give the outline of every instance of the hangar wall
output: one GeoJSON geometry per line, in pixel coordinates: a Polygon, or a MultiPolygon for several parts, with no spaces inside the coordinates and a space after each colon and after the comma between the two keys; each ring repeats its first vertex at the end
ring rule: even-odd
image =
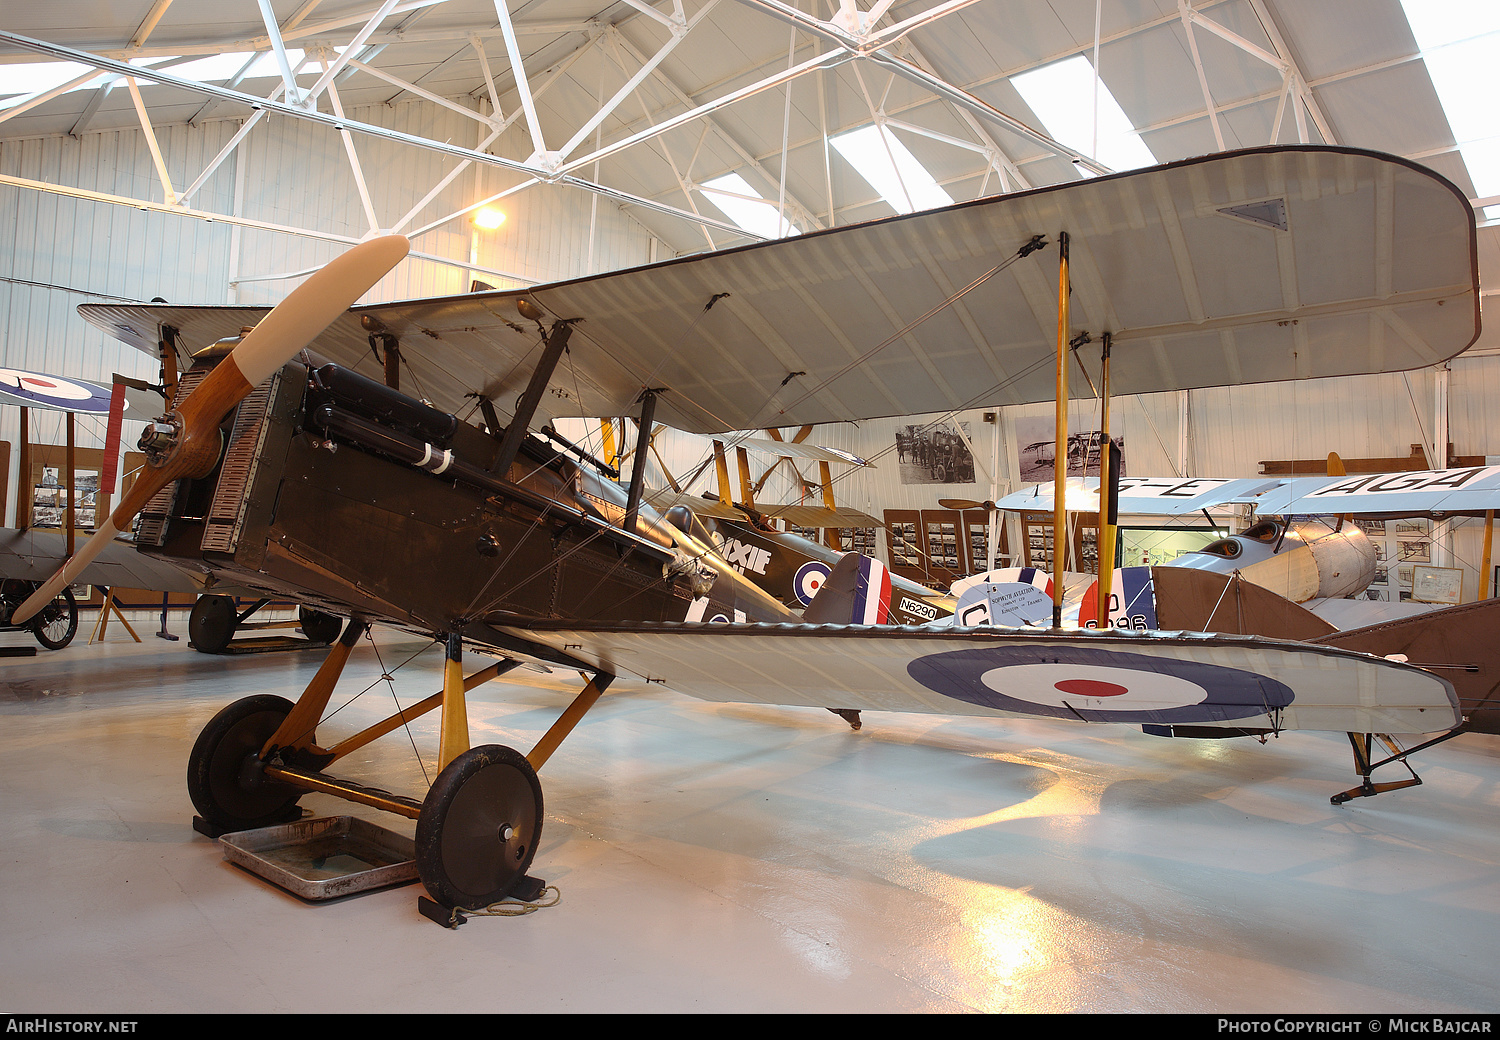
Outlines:
{"type": "MultiPolygon", "coordinates": [[[[297,272],[323,264],[345,248],[337,243],[0,185],[0,365],[109,382],[113,372],[155,380],[158,364],[86,325],[76,314],[76,305],[93,300],[163,298],[175,304],[275,303],[295,284],[285,279],[259,280],[257,276],[297,272]]],[[[268,115],[187,203],[193,208],[281,224],[297,224],[335,234],[359,237],[370,227],[343,143],[336,132],[298,120],[268,115]]],[[[478,235],[478,262],[524,279],[543,281],[647,263],[657,248],[651,236],[615,203],[575,189],[538,184],[500,202],[509,217],[499,230],[478,235]]],[[[144,133],[139,129],[0,141],[0,173],[109,194],[164,197],[144,133]]],[[[459,160],[370,138],[357,138],[354,145],[364,168],[375,215],[383,228],[398,223],[459,160]]],[[[173,188],[183,193],[239,129],[239,121],[219,120],[156,128],[173,188]]],[[[479,123],[424,100],[354,109],[353,119],[477,145],[479,123]]],[[[467,269],[418,260],[402,266],[365,297],[369,301],[447,294],[467,288],[467,269]]],[[[469,165],[404,228],[415,229],[519,181],[509,170],[469,165]]],[[[471,254],[470,225],[461,219],[418,236],[413,249],[466,262],[471,254]]],[[[31,411],[32,440],[63,444],[62,414],[31,411]]],[[[102,447],[103,423],[80,419],[77,435],[80,447],[102,447]]],[[[17,440],[19,409],[0,408],[0,440],[17,440]]],[[[8,487],[16,488],[18,459],[12,451],[8,487]]],[[[495,148],[514,153],[520,145],[502,140],[495,148]]],[[[481,273],[493,285],[517,283],[481,273]]],[[[16,523],[9,503],[5,503],[5,524],[16,523]]]]}
{"type": "MultiPolygon", "coordinates": [[[[176,303],[275,303],[290,289],[285,274],[321,265],[343,248],[337,243],[0,186],[0,365],[108,381],[113,372],[154,379],[155,363],[83,324],[74,307],[92,298],[164,299],[176,303]]],[[[1405,456],[1413,443],[1432,443],[1435,375],[1415,373],[1210,389],[1123,399],[1115,410],[1131,473],[1252,475],[1262,458],[1310,458],[1334,449],[1347,456],[1405,456]]],[[[358,237],[369,223],[341,138],[323,126],[269,115],[189,202],[195,208],[358,237]]],[[[647,263],[657,255],[654,239],[616,203],[573,189],[538,184],[505,199],[506,225],[477,239],[478,264],[530,280],[549,280],[647,263]]],[[[0,173],[117,194],[162,192],[143,132],[126,130],[0,142],[0,173]]],[[[968,426],[978,462],[974,484],[902,485],[892,449],[897,427],[938,417],[839,424],[818,430],[812,440],[871,458],[879,468],[844,473],[837,486],[839,502],[879,515],[884,509],[931,508],[938,497],[987,498],[991,430],[977,410],[954,417],[968,426]]],[[[354,138],[380,225],[396,225],[457,162],[449,157],[367,138],[354,138]]],[[[1449,438],[1460,455],[1500,454],[1490,409],[1500,395],[1500,356],[1454,361],[1448,389],[1449,438]]],[[[157,128],[172,183],[181,192],[229,141],[240,123],[222,120],[157,128]]],[[[355,109],[352,117],[388,128],[478,144],[479,124],[425,100],[355,109]]],[[[510,171],[469,166],[404,226],[409,231],[518,182],[510,171]]],[[[415,260],[381,282],[367,300],[400,299],[461,291],[469,280],[465,268],[415,260]]],[[[467,221],[456,221],[417,236],[415,250],[466,261],[474,244],[467,221]]],[[[670,470],[681,479],[709,457],[708,440],[671,435],[657,445],[670,470]]],[[[1046,405],[1002,411],[1002,459],[1014,458],[1017,422],[1051,413],[1046,405]]],[[[803,493],[783,466],[762,492],[761,501],[797,501],[803,493]]],[[[33,439],[62,443],[62,416],[33,412],[33,439]]],[[[1455,562],[1478,561],[1478,530],[1469,524],[1452,541],[1455,562]]],[[[18,410],[0,408],[0,439],[16,441],[18,410]]],[[[80,447],[102,445],[103,425],[83,422],[78,431],[80,447]]],[[[1075,423],[1088,426],[1093,405],[1075,403],[1075,423]]],[[[1017,478],[1007,462],[999,475],[1002,489],[1017,478]]],[[[521,144],[502,139],[495,149],[515,154],[521,144]]],[[[711,466],[693,488],[710,486],[711,466]]],[[[18,480],[13,454],[9,487],[18,480]]]]}

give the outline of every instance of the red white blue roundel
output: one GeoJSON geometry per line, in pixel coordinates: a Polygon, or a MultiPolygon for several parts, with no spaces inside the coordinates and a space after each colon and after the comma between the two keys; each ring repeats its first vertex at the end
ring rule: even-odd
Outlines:
{"type": "Polygon", "coordinates": [[[107,414],[110,410],[111,388],[91,382],[14,369],[0,368],[0,401],[31,407],[37,407],[81,413],[107,414]]]}
{"type": "Polygon", "coordinates": [[[1262,715],[1292,703],[1294,692],[1279,681],[1244,669],[1091,647],[1053,646],[987,646],[934,654],[908,663],[910,677],[933,691],[969,703],[1005,711],[1093,722],[1183,724],[1233,720],[1262,715]]]}
{"type": "Polygon", "coordinates": [[[810,560],[799,568],[794,577],[793,590],[796,597],[803,606],[808,606],[818,591],[826,581],[830,573],[830,569],[825,563],[810,560]]]}

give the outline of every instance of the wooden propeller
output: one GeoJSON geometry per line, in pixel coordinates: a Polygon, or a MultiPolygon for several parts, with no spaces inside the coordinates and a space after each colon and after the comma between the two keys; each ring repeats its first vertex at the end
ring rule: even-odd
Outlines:
{"type": "Polygon", "coordinates": [[[11,618],[14,625],[26,622],[75,579],[118,533],[129,529],[136,514],[164,487],[176,479],[205,477],[216,465],[220,448],[219,424],[251,392],[315,338],[406,256],[410,244],[404,236],[395,235],[369,240],[347,251],[308,279],[277,306],[234,348],[166,418],[153,425],[160,439],[152,461],[99,530],[65,565],[26,600],[11,618]]]}
{"type": "Polygon", "coordinates": [[[982,501],[963,499],[938,499],[938,505],[944,509],[962,511],[976,509],[995,510],[996,504],[992,501],[982,501]]]}

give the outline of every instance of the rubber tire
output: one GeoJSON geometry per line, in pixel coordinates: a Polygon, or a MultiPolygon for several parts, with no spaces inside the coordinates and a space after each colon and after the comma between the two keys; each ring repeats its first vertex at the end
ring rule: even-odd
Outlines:
{"type": "Polygon", "coordinates": [[[418,819],[415,839],[418,874],[431,897],[446,907],[478,909],[505,898],[525,875],[532,861],[542,832],[543,804],[540,783],[525,756],[503,745],[484,745],[457,756],[437,777],[425,800],[418,819]]]}
{"type": "Polygon", "coordinates": [[[187,777],[188,792],[201,818],[226,830],[247,830],[282,822],[305,791],[258,778],[253,763],[266,743],[294,707],[291,702],[275,695],[258,695],[240,699],[223,708],[202,730],[190,754],[187,777]]]}
{"type": "Polygon", "coordinates": [[[69,644],[77,633],[78,619],[76,600],[70,588],[64,588],[51,602],[38,613],[29,626],[37,641],[47,650],[61,650],[69,644]],[[46,631],[55,625],[65,615],[67,622],[65,629],[59,637],[46,631]]]}
{"type": "Polygon", "coordinates": [[[299,606],[298,611],[299,620],[303,634],[311,642],[322,644],[330,644],[340,637],[343,627],[343,621],[338,616],[304,606],[299,606]]]}
{"type": "Polygon", "coordinates": [[[188,628],[190,643],[199,652],[211,654],[221,654],[233,638],[237,625],[238,611],[233,597],[215,595],[203,595],[197,599],[190,613],[188,628]]]}

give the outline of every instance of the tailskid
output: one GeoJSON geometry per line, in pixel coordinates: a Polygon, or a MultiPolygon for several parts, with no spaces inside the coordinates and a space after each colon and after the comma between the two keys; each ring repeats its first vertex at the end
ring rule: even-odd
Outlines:
{"type": "Polygon", "coordinates": [[[1354,757],[1356,770],[1363,779],[1360,785],[1332,796],[1330,800],[1332,804],[1339,805],[1360,797],[1372,797],[1383,792],[1420,785],[1423,781],[1407,761],[1408,756],[1452,738],[1465,731],[1465,726],[1460,726],[1448,732],[1411,748],[1402,750],[1391,735],[1348,733],[1354,757]],[[1406,779],[1376,783],[1371,780],[1371,774],[1379,767],[1398,760],[1411,775],[1406,779]],[[1372,761],[1372,753],[1376,739],[1392,753],[1379,761],[1372,761]]]}

